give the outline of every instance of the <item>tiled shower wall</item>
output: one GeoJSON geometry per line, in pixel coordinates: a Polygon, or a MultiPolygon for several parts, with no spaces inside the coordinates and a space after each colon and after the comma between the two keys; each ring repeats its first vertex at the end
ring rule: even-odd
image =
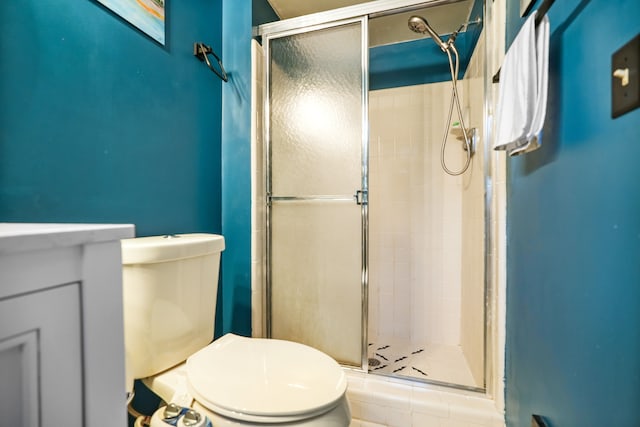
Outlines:
{"type": "MultiPolygon", "coordinates": [[[[456,345],[460,343],[461,269],[462,247],[460,226],[462,211],[462,178],[447,175],[440,166],[440,149],[448,108],[448,101],[451,91],[450,83],[439,83],[380,90],[370,93],[370,310],[369,325],[370,341],[390,343],[403,342],[456,345]]],[[[450,169],[459,169],[464,159],[460,141],[448,133],[447,163],[450,169]]]]}
{"type": "MultiPolygon", "coordinates": [[[[370,200],[369,327],[370,341],[382,343],[409,342],[416,345],[432,344],[461,345],[466,356],[477,384],[483,385],[484,357],[484,164],[481,141],[469,169],[461,176],[448,176],[440,166],[440,151],[451,95],[451,82],[441,83],[378,90],[370,93],[370,200]]],[[[483,135],[483,63],[481,54],[474,56],[464,80],[459,83],[459,94],[463,101],[463,112],[466,126],[477,128],[479,135],[483,135]]],[[[452,120],[453,131],[447,133],[446,163],[449,169],[456,171],[462,167],[466,155],[455,129],[458,116],[455,109],[452,120]]],[[[485,52],[481,41],[475,52],[485,52]]]]}

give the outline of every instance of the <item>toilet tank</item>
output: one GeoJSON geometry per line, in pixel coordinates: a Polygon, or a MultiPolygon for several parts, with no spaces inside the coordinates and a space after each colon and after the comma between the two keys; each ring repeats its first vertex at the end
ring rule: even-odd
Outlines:
{"type": "Polygon", "coordinates": [[[126,361],[128,388],[132,385],[133,379],[151,376],[184,361],[193,353],[209,344],[213,339],[220,256],[225,247],[223,236],[208,234],[183,234],[181,235],[146,237],[122,240],[123,280],[123,297],[126,361]]]}

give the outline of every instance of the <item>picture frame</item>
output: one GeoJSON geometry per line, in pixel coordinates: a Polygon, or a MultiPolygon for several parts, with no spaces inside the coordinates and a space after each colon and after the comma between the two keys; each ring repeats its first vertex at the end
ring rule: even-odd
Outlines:
{"type": "Polygon", "coordinates": [[[165,45],[165,0],[96,0],[101,4],[121,17],[126,21],[162,45],[165,45]]]}

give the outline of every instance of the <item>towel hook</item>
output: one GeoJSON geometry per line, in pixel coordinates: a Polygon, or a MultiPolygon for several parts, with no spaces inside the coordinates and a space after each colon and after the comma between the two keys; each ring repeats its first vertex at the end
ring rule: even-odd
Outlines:
{"type": "Polygon", "coordinates": [[[200,42],[195,42],[193,46],[194,50],[194,55],[201,61],[205,62],[211,71],[213,72],[221,79],[225,82],[228,82],[228,77],[221,60],[211,47],[204,44],[200,42]],[[220,71],[219,71],[213,66],[209,60],[208,55],[211,54],[216,60],[218,64],[220,71]]]}

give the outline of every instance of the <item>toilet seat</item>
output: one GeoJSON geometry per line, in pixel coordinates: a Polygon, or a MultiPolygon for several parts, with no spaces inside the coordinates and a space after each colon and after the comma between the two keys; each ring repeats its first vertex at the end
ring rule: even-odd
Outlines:
{"type": "Polygon", "coordinates": [[[346,376],[335,360],[323,353],[305,345],[293,342],[271,339],[247,338],[231,334],[227,334],[189,357],[186,363],[187,382],[189,391],[198,402],[210,410],[224,416],[239,420],[253,422],[290,422],[319,415],[333,408],[344,396],[347,386],[346,376]]]}

